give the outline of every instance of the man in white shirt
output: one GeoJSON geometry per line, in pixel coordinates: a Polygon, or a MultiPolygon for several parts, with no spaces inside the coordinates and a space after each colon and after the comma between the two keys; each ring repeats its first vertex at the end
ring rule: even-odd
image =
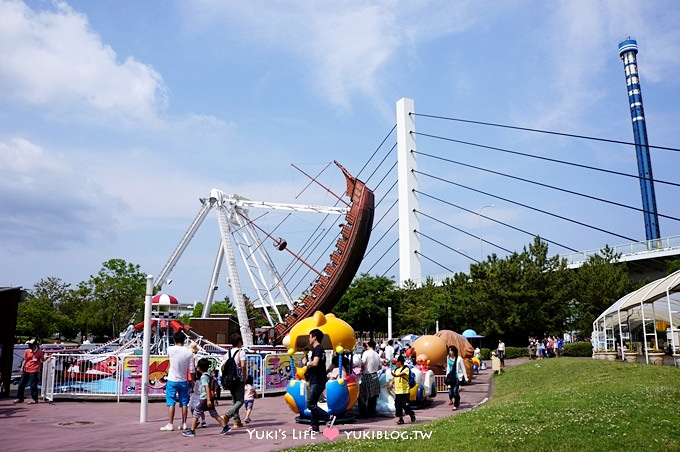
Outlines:
{"type": "Polygon", "coordinates": [[[186,431],[187,427],[186,422],[188,413],[188,409],[190,386],[188,379],[189,374],[193,375],[195,371],[193,353],[190,349],[184,346],[186,336],[183,331],[178,331],[173,336],[175,345],[169,347],[167,352],[170,363],[167,379],[166,390],[166,404],[168,408],[169,416],[169,423],[159,429],[162,431],[174,431],[174,424],[175,404],[178,400],[182,411],[182,422],[181,429],[186,431]]]}
{"type": "Polygon", "coordinates": [[[377,398],[380,392],[380,384],[378,378],[378,372],[381,368],[381,358],[375,350],[376,343],[371,340],[365,345],[365,349],[362,355],[361,362],[361,367],[362,373],[360,385],[359,403],[360,417],[364,418],[369,417],[374,417],[376,413],[377,398]]]}

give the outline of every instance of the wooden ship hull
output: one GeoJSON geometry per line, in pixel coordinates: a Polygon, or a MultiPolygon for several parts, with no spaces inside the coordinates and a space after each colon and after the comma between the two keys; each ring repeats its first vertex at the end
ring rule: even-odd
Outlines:
{"type": "Polygon", "coordinates": [[[336,248],[330,256],[330,261],[313,283],[309,294],[296,304],[295,308],[285,316],[283,323],[277,323],[274,327],[278,343],[288,333],[297,322],[312,315],[315,311],[320,311],[327,315],[339,301],[353,280],[363,259],[370,237],[374,215],[374,194],[363,182],[355,178],[339,163],[335,162],[345,175],[347,186],[345,194],[349,197],[351,201],[349,210],[345,217],[345,223],[342,227],[340,237],[336,243],[336,248]]]}

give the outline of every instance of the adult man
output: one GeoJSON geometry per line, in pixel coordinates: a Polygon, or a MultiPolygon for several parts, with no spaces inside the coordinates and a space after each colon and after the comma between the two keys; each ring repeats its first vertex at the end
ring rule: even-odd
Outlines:
{"type": "Polygon", "coordinates": [[[499,341],[497,350],[498,352],[498,357],[501,363],[501,368],[504,367],[505,346],[504,342],[500,338],[499,341]]]}
{"type": "Polygon", "coordinates": [[[369,417],[374,417],[376,413],[376,405],[380,390],[380,385],[378,377],[378,372],[381,367],[381,361],[379,356],[375,349],[375,342],[372,340],[365,344],[365,349],[361,358],[361,370],[362,372],[360,386],[359,403],[360,417],[364,418],[369,417]]]}
{"type": "Polygon", "coordinates": [[[232,356],[236,363],[237,378],[229,390],[231,394],[233,403],[232,407],[223,417],[226,425],[230,419],[234,420],[233,426],[238,428],[243,427],[240,417],[239,411],[244,401],[244,397],[245,381],[247,377],[246,360],[246,350],[243,346],[242,336],[237,333],[233,333],[230,337],[230,341],[233,347],[228,353],[221,367],[224,372],[224,365],[232,356]]]}
{"type": "Polygon", "coordinates": [[[182,424],[180,428],[184,430],[188,429],[186,423],[188,411],[190,384],[187,378],[189,374],[194,375],[195,369],[192,350],[184,346],[186,336],[183,331],[178,331],[173,335],[174,345],[168,348],[168,356],[170,363],[167,379],[166,390],[166,406],[168,407],[169,419],[168,424],[160,428],[161,431],[174,431],[174,424],[175,404],[177,400],[182,410],[182,424]]]}
{"type": "Polygon", "coordinates": [[[28,348],[24,351],[24,357],[20,369],[21,376],[17,394],[17,398],[13,403],[22,403],[24,400],[24,391],[26,386],[30,381],[31,394],[32,400],[30,404],[38,404],[38,379],[41,362],[46,360],[43,352],[34,339],[27,341],[28,348]]]}
{"type": "Polygon", "coordinates": [[[310,430],[317,432],[319,431],[319,424],[320,420],[326,420],[329,414],[317,405],[321,395],[325,388],[327,381],[325,351],[321,343],[324,337],[324,333],[318,329],[312,329],[309,334],[309,342],[312,349],[312,356],[307,365],[308,370],[306,375],[309,386],[306,403],[311,415],[310,430]]]}

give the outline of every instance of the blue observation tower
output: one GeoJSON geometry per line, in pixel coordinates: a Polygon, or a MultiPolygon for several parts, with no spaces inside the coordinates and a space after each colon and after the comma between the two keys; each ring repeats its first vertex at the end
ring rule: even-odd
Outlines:
{"type": "Polygon", "coordinates": [[[623,62],[626,79],[632,122],[640,182],[646,237],[648,241],[660,238],[660,231],[658,219],[654,186],[653,182],[652,169],[641,92],[640,81],[636,58],[638,52],[637,41],[629,38],[619,44],[619,55],[623,62]]]}

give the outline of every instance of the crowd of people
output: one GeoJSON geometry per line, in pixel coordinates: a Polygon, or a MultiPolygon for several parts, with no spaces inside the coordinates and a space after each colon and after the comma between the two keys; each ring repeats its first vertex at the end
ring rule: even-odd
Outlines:
{"type": "Polygon", "coordinates": [[[546,358],[558,357],[561,355],[563,347],[563,339],[556,336],[546,336],[540,340],[536,337],[528,337],[528,354],[530,359],[538,359],[538,360],[546,358]]]}

